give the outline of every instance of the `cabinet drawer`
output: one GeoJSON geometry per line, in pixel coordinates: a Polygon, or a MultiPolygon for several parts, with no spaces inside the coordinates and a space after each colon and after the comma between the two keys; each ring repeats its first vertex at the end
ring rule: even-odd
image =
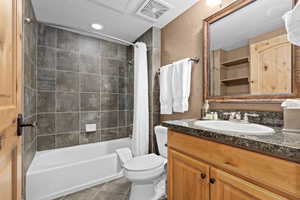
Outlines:
{"type": "Polygon", "coordinates": [[[291,199],[300,199],[300,166],[299,164],[287,161],[257,153],[226,145],[199,138],[178,133],[169,130],[168,139],[168,147],[176,150],[190,156],[206,162],[211,165],[229,172],[232,173],[274,192],[285,196],[291,199]]]}

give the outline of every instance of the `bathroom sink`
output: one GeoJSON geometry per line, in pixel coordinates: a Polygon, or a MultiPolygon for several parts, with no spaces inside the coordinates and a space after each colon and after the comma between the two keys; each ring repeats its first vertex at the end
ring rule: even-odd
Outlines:
{"type": "Polygon", "coordinates": [[[206,130],[215,132],[220,133],[238,134],[241,135],[270,135],[276,132],[272,129],[272,128],[261,125],[250,123],[235,122],[229,121],[216,120],[206,121],[199,120],[199,121],[194,122],[194,125],[200,128],[202,128],[206,130]]]}

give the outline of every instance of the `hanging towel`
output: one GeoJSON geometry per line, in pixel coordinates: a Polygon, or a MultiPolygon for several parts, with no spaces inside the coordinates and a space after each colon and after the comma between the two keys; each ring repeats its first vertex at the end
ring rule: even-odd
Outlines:
{"type": "Polygon", "coordinates": [[[189,103],[190,89],[191,81],[191,77],[192,63],[191,63],[189,58],[186,58],[186,59],[173,63],[173,69],[172,84],[173,104],[173,111],[182,113],[186,111],[188,111],[189,103]]]}
{"type": "Polygon", "coordinates": [[[172,94],[172,82],[173,66],[171,63],[170,65],[164,66],[160,68],[160,105],[161,111],[160,109],[161,114],[172,114],[173,99],[172,94]]]}
{"type": "Polygon", "coordinates": [[[283,17],[283,18],[285,22],[287,32],[288,36],[288,40],[295,45],[300,46],[300,2],[298,2],[294,8],[293,10],[287,12],[283,17]]]}

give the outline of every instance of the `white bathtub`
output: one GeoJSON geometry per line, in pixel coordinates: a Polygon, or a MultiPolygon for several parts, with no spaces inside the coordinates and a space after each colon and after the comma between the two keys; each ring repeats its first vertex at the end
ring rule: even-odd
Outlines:
{"type": "Polygon", "coordinates": [[[119,148],[130,147],[130,139],[127,138],[115,140],[85,145],[83,145],[53,150],[37,152],[27,173],[26,186],[26,194],[27,200],[49,200],[84,189],[89,187],[109,181],[123,176],[119,160],[115,150],[119,148]]]}

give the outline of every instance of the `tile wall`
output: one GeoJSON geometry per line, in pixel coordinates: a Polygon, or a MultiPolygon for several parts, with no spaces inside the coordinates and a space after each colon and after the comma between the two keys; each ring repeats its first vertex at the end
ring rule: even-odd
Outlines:
{"type": "MultiPolygon", "coordinates": [[[[32,123],[36,121],[36,98],[37,94],[36,83],[36,65],[37,43],[37,25],[33,23],[34,24],[24,24],[23,29],[23,53],[24,51],[23,60],[23,87],[23,115],[25,123],[32,123]]],[[[23,197],[25,193],[26,174],[34,156],[36,152],[36,128],[27,127],[23,129],[23,166],[23,197]]],[[[30,0],[24,0],[23,6],[24,5],[23,9],[24,17],[28,17],[34,19],[35,17],[31,2],[30,0]]]]}
{"type": "Polygon", "coordinates": [[[37,73],[37,120],[38,124],[37,135],[37,149],[38,151],[104,141],[126,137],[130,136],[132,129],[133,111],[133,72],[132,67],[128,64],[127,47],[123,45],[110,42],[74,33],[40,24],[38,28],[37,73]],[[85,124],[96,124],[97,128],[96,132],[86,133],[85,128],[85,124]]]}

